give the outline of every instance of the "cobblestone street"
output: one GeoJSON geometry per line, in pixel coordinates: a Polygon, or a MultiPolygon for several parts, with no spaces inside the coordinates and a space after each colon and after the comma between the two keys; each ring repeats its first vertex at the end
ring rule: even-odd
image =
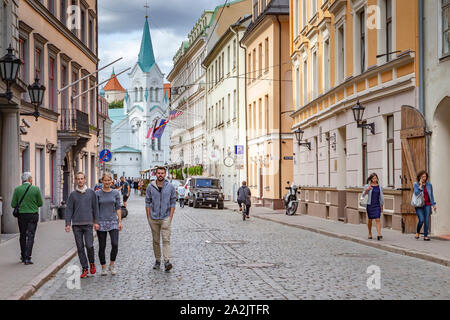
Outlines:
{"type": "MultiPolygon", "coordinates": [[[[450,269],[441,265],[372,248],[348,241],[338,239],[259,219],[254,219],[244,222],[239,214],[228,210],[209,209],[177,208],[172,224],[172,236],[171,240],[173,269],[168,273],[152,269],[154,261],[151,233],[145,217],[144,198],[133,195],[128,203],[129,215],[124,221],[124,228],[120,235],[119,252],[116,264],[118,275],[102,277],[98,273],[93,277],[81,280],[81,289],[67,289],[67,280],[69,276],[66,272],[70,265],[79,265],[78,256],[73,259],[39,290],[31,299],[73,299],[77,300],[98,299],[315,299],[450,299],[450,269]],[[369,290],[366,283],[370,275],[366,271],[370,265],[379,266],[381,271],[381,290],[369,290]]],[[[100,268],[96,241],[96,270],[100,268]]]]}

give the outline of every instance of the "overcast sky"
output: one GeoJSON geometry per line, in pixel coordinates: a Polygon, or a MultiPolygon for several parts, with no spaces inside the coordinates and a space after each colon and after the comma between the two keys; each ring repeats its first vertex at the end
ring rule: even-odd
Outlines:
{"type": "MultiPolygon", "coordinates": [[[[133,67],[137,61],[145,18],[146,11],[144,7],[147,1],[143,0],[98,0],[99,29],[99,56],[100,60],[99,68],[123,56],[123,60],[113,64],[116,74],[129,67],[133,67]]],[[[181,44],[202,14],[204,10],[212,10],[218,5],[223,4],[225,0],[148,0],[150,30],[156,61],[163,73],[167,75],[172,68],[172,59],[181,44]]],[[[124,88],[128,88],[128,71],[119,76],[119,80],[124,88]]],[[[100,80],[106,80],[111,75],[112,65],[100,73],[100,80]]]]}

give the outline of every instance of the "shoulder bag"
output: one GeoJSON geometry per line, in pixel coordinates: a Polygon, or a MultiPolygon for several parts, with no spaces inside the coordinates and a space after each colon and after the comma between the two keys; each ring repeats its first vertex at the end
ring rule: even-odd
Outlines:
{"type": "Polygon", "coordinates": [[[411,204],[414,207],[423,207],[424,205],[424,195],[423,191],[420,191],[419,195],[416,195],[414,191],[413,191],[412,195],[411,204]]]}
{"type": "Polygon", "coordinates": [[[31,187],[31,185],[30,183],[20,200],[16,207],[14,208],[13,212],[13,216],[17,218],[18,218],[19,214],[19,210],[20,206],[21,205],[23,201],[25,196],[31,187]]]}

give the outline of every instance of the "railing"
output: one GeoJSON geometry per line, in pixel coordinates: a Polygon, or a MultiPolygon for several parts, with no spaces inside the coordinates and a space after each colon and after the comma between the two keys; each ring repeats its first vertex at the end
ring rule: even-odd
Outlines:
{"type": "Polygon", "coordinates": [[[76,131],[82,133],[89,134],[89,119],[88,114],[83,112],[79,110],[71,109],[63,109],[61,112],[61,124],[60,131],[76,131]]]}

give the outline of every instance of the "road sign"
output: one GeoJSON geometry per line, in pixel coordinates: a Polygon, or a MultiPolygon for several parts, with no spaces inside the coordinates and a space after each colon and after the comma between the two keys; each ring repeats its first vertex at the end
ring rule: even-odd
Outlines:
{"type": "Polygon", "coordinates": [[[235,154],[238,155],[243,155],[244,153],[244,146],[242,145],[235,145],[235,154]]]}
{"type": "Polygon", "coordinates": [[[100,163],[105,162],[110,162],[112,157],[112,155],[110,151],[111,150],[105,149],[100,152],[100,163]]]}

